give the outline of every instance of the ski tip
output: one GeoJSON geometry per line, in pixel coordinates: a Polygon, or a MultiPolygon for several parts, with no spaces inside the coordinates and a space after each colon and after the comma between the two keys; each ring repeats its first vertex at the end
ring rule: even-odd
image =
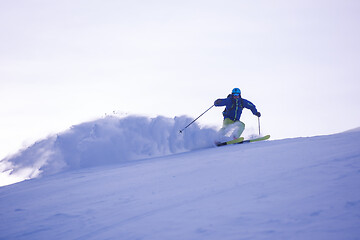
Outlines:
{"type": "Polygon", "coordinates": [[[243,142],[255,142],[267,140],[270,138],[270,135],[266,135],[266,136],[261,137],[253,139],[251,139],[243,142]]]}

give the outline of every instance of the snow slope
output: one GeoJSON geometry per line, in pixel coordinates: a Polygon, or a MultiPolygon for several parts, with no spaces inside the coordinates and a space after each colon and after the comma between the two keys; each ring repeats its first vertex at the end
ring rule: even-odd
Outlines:
{"type": "MultiPolygon", "coordinates": [[[[208,240],[271,239],[332,239],[351,240],[360,239],[360,131],[355,131],[334,135],[261,142],[249,144],[226,146],[219,148],[208,146],[205,140],[200,144],[194,144],[197,150],[189,150],[181,144],[179,153],[169,155],[171,144],[157,157],[108,163],[109,154],[99,154],[101,149],[107,150],[106,144],[100,146],[92,146],[97,154],[88,156],[92,163],[101,160],[109,165],[92,164],[87,167],[58,168],[56,174],[45,174],[43,178],[38,178],[0,188],[0,239],[87,239],[120,239],[124,240],[137,239],[153,240],[164,239],[204,239],[208,240]]],[[[196,129],[189,135],[190,141],[196,142],[196,133],[200,139],[213,130],[196,129]]],[[[71,162],[71,156],[82,161],[88,158],[74,154],[70,147],[62,148],[67,157],[65,163],[71,162]]],[[[59,149],[56,144],[45,149],[59,149]]],[[[134,154],[139,157],[143,151],[134,154]]]]}

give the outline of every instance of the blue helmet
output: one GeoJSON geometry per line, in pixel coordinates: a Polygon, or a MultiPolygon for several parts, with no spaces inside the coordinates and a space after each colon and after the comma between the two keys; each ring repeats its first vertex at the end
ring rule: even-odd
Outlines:
{"type": "Polygon", "coordinates": [[[232,91],[232,95],[241,95],[241,92],[239,88],[234,88],[232,91]]]}

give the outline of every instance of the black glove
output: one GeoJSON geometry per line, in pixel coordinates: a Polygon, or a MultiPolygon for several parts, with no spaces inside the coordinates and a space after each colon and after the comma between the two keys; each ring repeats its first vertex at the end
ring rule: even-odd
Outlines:
{"type": "Polygon", "coordinates": [[[261,117],[261,113],[260,112],[256,112],[258,113],[254,114],[255,116],[260,117],[261,117]]]}

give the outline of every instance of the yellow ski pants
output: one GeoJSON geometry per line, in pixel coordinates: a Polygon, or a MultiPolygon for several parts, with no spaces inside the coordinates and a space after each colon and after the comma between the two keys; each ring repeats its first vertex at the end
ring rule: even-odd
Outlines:
{"type": "Polygon", "coordinates": [[[223,121],[223,125],[220,131],[222,134],[223,135],[229,135],[233,137],[234,138],[239,138],[243,132],[245,128],[245,124],[243,122],[239,121],[234,121],[228,118],[225,118],[223,121]]]}

